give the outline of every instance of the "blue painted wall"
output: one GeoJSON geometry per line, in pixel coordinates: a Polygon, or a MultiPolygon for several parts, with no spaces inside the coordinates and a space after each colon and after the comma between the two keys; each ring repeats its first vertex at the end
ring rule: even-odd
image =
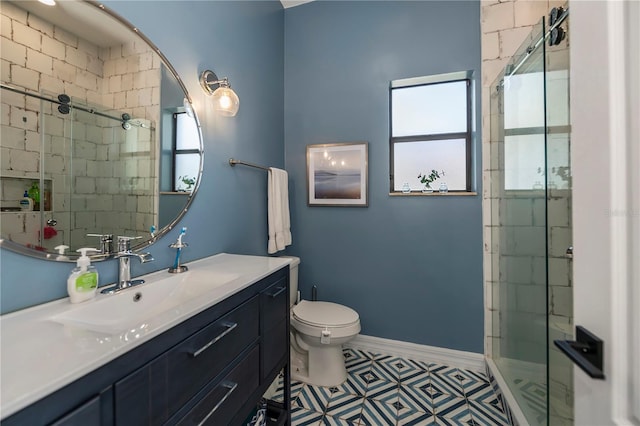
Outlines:
{"type": "MultiPolygon", "coordinates": [[[[360,312],[364,334],[454,349],[483,352],[481,197],[388,197],[388,83],[394,79],[472,69],[480,76],[480,2],[362,2],[316,2],[283,11],[279,2],[127,1],[110,0],[105,4],[138,26],[159,47],[177,69],[193,98],[204,136],[205,162],[203,182],[191,208],[181,224],[189,228],[186,239],[190,245],[183,253],[186,261],[224,252],[266,255],[266,175],[263,171],[226,165],[229,157],[285,168],[290,172],[291,213],[294,242],[288,252],[301,256],[301,290],[309,298],[311,284],[318,284],[320,298],[346,304],[360,312]],[[306,144],[368,140],[369,144],[369,208],[306,207],[306,144]],[[197,81],[200,71],[211,68],[220,76],[228,76],[241,101],[240,113],[233,120],[214,115],[197,81]]],[[[0,292],[2,313],[66,296],[66,278],[72,265],[36,260],[0,250],[0,292]]],[[[148,249],[157,261],[144,265],[132,264],[135,276],[170,266],[174,253],[167,247],[177,236],[176,230],[148,249]]],[[[114,260],[97,264],[103,284],[115,281],[117,267],[114,260]]],[[[480,193],[480,169],[478,165],[476,190],[480,193]]],[[[480,141],[476,143],[476,157],[480,159],[480,141]]]]}
{"type": "MultiPolygon", "coordinates": [[[[193,98],[196,112],[201,123],[205,149],[203,182],[190,210],[181,224],[188,227],[186,239],[190,246],[184,252],[185,262],[221,252],[231,252],[265,255],[267,242],[266,207],[266,173],[248,168],[231,168],[226,161],[231,157],[279,167],[284,167],[283,98],[283,10],[280,2],[217,1],[213,2],[195,1],[104,1],[106,5],[133,23],[160,48],[180,74],[193,98]],[[213,69],[220,77],[228,76],[241,101],[239,114],[233,119],[215,116],[198,82],[199,73],[205,69],[213,69]]],[[[66,281],[72,265],[27,258],[3,249],[0,253],[0,305],[3,313],[67,296],[66,281]]],[[[169,267],[175,254],[168,246],[178,236],[175,230],[148,249],[157,260],[144,265],[132,264],[133,274],[138,275],[169,267]]],[[[115,261],[97,263],[101,282],[105,284],[116,281],[117,267],[115,261]]]]}
{"type": "MultiPolygon", "coordinates": [[[[285,11],[285,162],[291,178],[292,227],[295,231],[292,251],[301,256],[300,278],[303,297],[310,297],[310,285],[319,287],[319,298],[345,304],[359,311],[363,334],[466,351],[483,352],[483,302],[481,196],[439,197],[389,197],[389,113],[388,88],[390,80],[456,71],[475,70],[476,96],[480,100],[480,2],[451,1],[397,2],[326,2],[308,3],[285,11]],[[306,144],[369,141],[369,208],[311,207],[306,206],[306,144]]],[[[477,193],[481,193],[480,141],[478,136],[475,152],[478,163],[475,175],[477,193]]],[[[476,122],[480,123],[480,106],[477,102],[476,122]]]]}

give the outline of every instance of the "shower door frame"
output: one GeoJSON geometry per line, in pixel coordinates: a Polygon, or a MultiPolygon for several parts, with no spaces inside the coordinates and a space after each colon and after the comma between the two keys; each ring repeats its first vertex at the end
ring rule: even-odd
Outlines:
{"type": "Polygon", "coordinates": [[[640,5],[636,1],[616,2],[588,2],[572,1],[571,86],[572,136],[576,142],[572,148],[574,214],[574,320],[604,340],[604,380],[593,380],[578,368],[574,368],[575,410],[575,424],[640,424],[640,301],[640,142],[640,32],[636,23],[640,20],[640,5]]]}

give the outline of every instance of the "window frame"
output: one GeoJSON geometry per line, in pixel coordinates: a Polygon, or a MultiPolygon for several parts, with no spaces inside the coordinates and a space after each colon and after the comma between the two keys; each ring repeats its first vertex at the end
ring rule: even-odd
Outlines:
{"type": "MultiPolygon", "coordinates": [[[[473,102],[474,97],[473,92],[473,71],[463,71],[450,73],[403,79],[390,81],[389,90],[389,131],[390,185],[389,190],[391,195],[413,195],[422,194],[421,191],[412,190],[410,194],[403,194],[401,190],[395,190],[394,149],[396,143],[419,142],[426,142],[436,140],[465,139],[465,157],[466,189],[449,190],[449,193],[460,194],[473,192],[473,115],[474,111],[473,102]],[[466,80],[466,112],[467,116],[465,132],[429,134],[393,137],[393,90],[439,84],[452,83],[466,80]]],[[[440,194],[436,190],[433,194],[440,194]]]]}

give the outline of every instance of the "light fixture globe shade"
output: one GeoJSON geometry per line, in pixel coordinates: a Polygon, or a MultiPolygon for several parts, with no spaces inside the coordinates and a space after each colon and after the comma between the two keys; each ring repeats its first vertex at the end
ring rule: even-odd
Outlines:
{"type": "Polygon", "coordinates": [[[226,116],[232,117],[236,115],[239,109],[239,99],[235,92],[229,87],[228,88],[222,85],[213,92],[212,96],[214,104],[214,110],[218,111],[221,115],[226,116]]]}

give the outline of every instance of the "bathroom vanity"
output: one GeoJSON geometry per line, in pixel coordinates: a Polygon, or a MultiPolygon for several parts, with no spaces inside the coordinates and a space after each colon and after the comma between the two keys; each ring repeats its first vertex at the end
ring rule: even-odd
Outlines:
{"type": "Polygon", "coordinates": [[[190,263],[188,272],[174,276],[161,271],[143,277],[147,282],[140,286],[73,306],[65,299],[1,317],[2,337],[2,391],[1,412],[3,425],[127,425],[190,424],[241,425],[252,412],[271,383],[284,370],[284,404],[269,402],[270,424],[289,424],[289,388],[289,259],[222,254],[190,263]]]}

